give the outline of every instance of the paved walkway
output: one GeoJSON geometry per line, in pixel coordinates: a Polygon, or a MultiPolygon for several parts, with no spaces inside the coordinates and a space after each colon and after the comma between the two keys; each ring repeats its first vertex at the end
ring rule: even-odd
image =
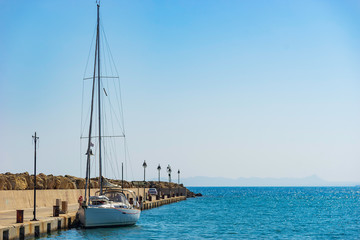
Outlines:
{"type": "MultiPolygon", "coordinates": [[[[0,228],[2,227],[9,226],[14,224],[15,226],[16,222],[16,210],[8,210],[6,211],[0,211],[0,228]]],[[[53,208],[51,207],[42,207],[36,209],[36,218],[39,220],[44,220],[52,217],[53,213],[53,208]]],[[[29,222],[32,218],[33,220],[33,208],[27,208],[29,209],[24,209],[24,223],[29,222]]],[[[75,214],[77,210],[79,205],[77,204],[69,204],[68,207],[68,214],[74,213],[75,214]]]]}

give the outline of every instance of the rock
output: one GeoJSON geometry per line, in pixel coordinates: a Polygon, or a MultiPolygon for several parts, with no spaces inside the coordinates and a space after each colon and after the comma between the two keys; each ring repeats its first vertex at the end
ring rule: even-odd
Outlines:
{"type": "Polygon", "coordinates": [[[7,179],[6,176],[5,176],[2,174],[0,174],[0,190],[12,190],[12,187],[10,183],[7,179]]]}
{"type": "Polygon", "coordinates": [[[11,186],[9,190],[24,190],[28,188],[28,183],[26,178],[26,174],[28,177],[28,173],[12,174],[11,175],[6,173],[5,175],[6,175],[7,180],[10,184],[11,186]]]}
{"type": "Polygon", "coordinates": [[[195,193],[192,192],[187,189],[186,190],[186,196],[189,198],[191,198],[195,197],[195,193]]]}
{"type": "MultiPolygon", "coordinates": [[[[36,185],[37,189],[46,189],[46,187],[45,183],[46,179],[44,179],[39,175],[37,175],[36,178],[36,185]]],[[[34,189],[34,177],[33,175],[29,177],[29,182],[27,190],[28,189],[34,189]]]]}
{"type": "Polygon", "coordinates": [[[196,193],[195,196],[197,197],[199,197],[204,196],[200,193],[196,193]]]}
{"type": "Polygon", "coordinates": [[[84,189],[85,187],[85,179],[84,179],[79,178],[75,180],[75,184],[77,189],[84,189]]]}
{"type": "Polygon", "coordinates": [[[68,178],[60,176],[60,184],[59,189],[76,189],[76,186],[74,182],[73,182],[68,178]]]}
{"type": "Polygon", "coordinates": [[[60,180],[56,179],[58,178],[53,176],[53,175],[49,175],[47,176],[46,185],[46,189],[58,189],[57,185],[58,186],[60,186],[60,180]]]}

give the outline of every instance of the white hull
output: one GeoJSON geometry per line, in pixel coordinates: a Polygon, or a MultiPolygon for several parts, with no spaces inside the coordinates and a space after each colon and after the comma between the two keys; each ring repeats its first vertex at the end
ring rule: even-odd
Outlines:
{"type": "Polygon", "coordinates": [[[116,226],[135,225],[138,220],[140,216],[141,211],[137,209],[115,208],[88,207],[86,208],[80,208],[78,211],[80,223],[85,227],[93,227],[112,226],[116,226]]]}

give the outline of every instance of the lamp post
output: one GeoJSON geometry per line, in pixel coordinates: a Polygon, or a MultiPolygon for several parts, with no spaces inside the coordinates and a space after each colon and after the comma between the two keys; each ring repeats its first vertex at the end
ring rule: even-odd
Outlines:
{"type": "Polygon", "coordinates": [[[180,170],[178,170],[177,174],[178,172],[178,196],[180,196],[179,190],[180,184],[179,186],[180,182],[180,170]]]}
{"type": "Polygon", "coordinates": [[[169,194],[171,198],[171,184],[170,186],[171,180],[171,171],[172,173],[171,167],[169,164],[167,167],[167,170],[169,178],[169,194]]]}
{"type": "Polygon", "coordinates": [[[158,172],[158,181],[160,185],[160,172],[161,168],[160,163],[157,168],[158,172]]]}
{"type": "Polygon", "coordinates": [[[144,169],[144,194],[143,201],[144,203],[146,198],[145,191],[145,170],[147,166],[146,162],[144,159],[143,165],[142,165],[144,169]]]}
{"type": "Polygon", "coordinates": [[[161,193],[160,194],[161,189],[160,180],[160,172],[161,168],[160,163],[157,168],[158,172],[158,180],[159,184],[158,191],[158,199],[160,199],[161,193]]]}
{"type": "Polygon", "coordinates": [[[32,220],[30,221],[39,221],[36,218],[36,155],[37,139],[38,141],[39,137],[37,137],[36,131],[34,136],[32,136],[34,140],[34,207],[33,216],[34,216],[32,220]]]}

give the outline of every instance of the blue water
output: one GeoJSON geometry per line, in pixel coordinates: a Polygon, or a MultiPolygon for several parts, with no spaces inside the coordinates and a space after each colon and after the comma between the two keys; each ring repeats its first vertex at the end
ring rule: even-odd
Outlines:
{"type": "Polygon", "coordinates": [[[195,198],[149,210],[143,211],[140,219],[137,225],[130,227],[86,229],[73,229],[52,234],[46,238],[53,239],[207,239],[337,239],[360,239],[360,188],[355,187],[234,187],[194,187],[189,190],[202,193],[203,197],[195,198]]]}

